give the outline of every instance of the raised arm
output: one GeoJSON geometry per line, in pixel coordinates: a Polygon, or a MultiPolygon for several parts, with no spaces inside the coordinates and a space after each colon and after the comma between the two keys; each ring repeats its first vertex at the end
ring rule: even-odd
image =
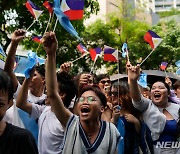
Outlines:
{"type": "Polygon", "coordinates": [[[46,81],[47,95],[50,101],[50,105],[51,105],[53,111],[58,119],[65,128],[66,126],[66,125],[72,113],[67,109],[65,108],[61,98],[59,94],[58,85],[56,74],[56,58],[57,42],[55,34],[52,32],[46,32],[43,38],[43,45],[45,50],[47,54],[46,67],[45,79],[46,81]]]}
{"type": "Polygon", "coordinates": [[[32,110],[32,104],[28,102],[27,101],[28,92],[28,88],[34,74],[34,68],[31,73],[30,78],[24,80],[24,81],[19,91],[16,101],[16,106],[26,112],[30,114],[31,114],[32,110]]]}
{"type": "Polygon", "coordinates": [[[17,47],[20,41],[25,37],[25,33],[26,33],[24,30],[20,29],[19,30],[15,30],[11,37],[11,41],[9,50],[5,64],[4,71],[6,71],[11,78],[11,79],[13,83],[13,87],[15,93],[16,90],[18,85],[18,81],[13,71],[15,59],[15,55],[16,53],[17,47]]]}
{"type": "Polygon", "coordinates": [[[128,78],[130,89],[130,94],[132,98],[135,102],[139,102],[141,99],[141,95],[138,85],[137,81],[139,77],[140,73],[140,69],[139,65],[135,66],[130,65],[132,64],[127,64],[127,67],[126,65],[128,72],[128,78]]]}

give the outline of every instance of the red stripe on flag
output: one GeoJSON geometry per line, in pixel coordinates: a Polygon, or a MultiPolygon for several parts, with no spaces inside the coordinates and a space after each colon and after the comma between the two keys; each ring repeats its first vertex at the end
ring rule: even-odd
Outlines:
{"type": "Polygon", "coordinates": [[[33,9],[29,3],[27,1],[25,5],[32,15],[35,17],[35,15],[33,9]]]}
{"type": "Polygon", "coordinates": [[[69,11],[66,11],[63,13],[69,17],[69,20],[81,20],[83,18],[84,10],[67,10],[69,11]]]}
{"type": "Polygon", "coordinates": [[[144,35],[144,40],[150,44],[151,48],[155,49],[154,48],[154,44],[152,40],[152,37],[149,32],[145,32],[147,33],[144,35]]]}
{"type": "Polygon", "coordinates": [[[104,54],[104,61],[106,61],[117,62],[117,59],[111,54],[104,54]]]}

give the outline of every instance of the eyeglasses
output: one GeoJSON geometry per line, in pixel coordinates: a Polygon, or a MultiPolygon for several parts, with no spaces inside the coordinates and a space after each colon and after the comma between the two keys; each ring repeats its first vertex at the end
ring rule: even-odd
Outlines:
{"type": "Polygon", "coordinates": [[[117,97],[118,95],[118,91],[114,91],[109,93],[111,94],[109,95],[117,97]]]}
{"type": "Polygon", "coordinates": [[[105,84],[107,81],[108,84],[112,82],[109,80],[101,80],[100,83],[105,84]]]}
{"type": "Polygon", "coordinates": [[[92,103],[98,100],[92,96],[88,96],[88,97],[81,96],[78,101],[80,103],[84,103],[85,99],[88,103],[92,103]]]}

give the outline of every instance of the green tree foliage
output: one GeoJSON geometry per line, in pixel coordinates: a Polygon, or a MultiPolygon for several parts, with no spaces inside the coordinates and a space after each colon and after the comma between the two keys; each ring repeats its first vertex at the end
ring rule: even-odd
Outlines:
{"type": "MultiPolygon", "coordinates": [[[[84,34],[84,38],[86,38],[92,46],[96,47],[98,46],[103,47],[104,45],[108,45],[112,47],[121,51],[121,48],[124,42],[127,42],[129,51],[129,55],[131,63],[134,64],[140,63],[152,50],[149,44],[144,41],[144,34],[150,29],[157,33],[163,39],[162,43],[158,46],[149,58],[140,66],[144,69],[159,69],[159,65],[160,65],[162,61],[165,61],[172,65],[179,59],[180,55],[180,27],[176,22],[172,21],[165,23],[160,23],[152,28],[144,22],[136,21],[131,21],[127,19],[125,20],[111,15],[109,22],[106,23],[106,24],[99,20],[87,28],[84,34]]],[[[102,59],[97,62],[96,67],[97,68],[101,67],[102,64],[106,64],[106,66],[109,70],[108,73],[111,74],[117,73],[117,64],[115,63],[104,62],[102,59]]],[[[120,73],[125,73],[125,68],[126,60],[120,56],[120,73]]]]}
{"type": "MultiPolygon", "coordinates": [[[[144,43],[143,36],[149,27],[147,24],[141,22],[135,21],[131,21],[127,19],[125,20],[112,15],[111,17],[110,15],[110,19],[106,24],[101,21],[100,20],[95,23],[87,28],[86,31],[84,38],[86,38],[95,46],[99,46],[104,47],[102,46],[107,45],[119,50],[120,52],[122,46],[124,42],[127,42],[128,44],[130,58],[133,63],[136,62],[137,57],[139,60],[139,56],[143,54],[138,51],[144,51],[146,48],[146,44],[144,43]],[[145,44],[143,47],[143,43],[145,44]]],[[[109,72],[110,74],[115,73],[117,73],[117,63],[102,62],[104,61],[102,60],[99,62],[101,63],[97,63],[96,67],[100,67],[102,63],[105,63],[108,68],[109,66],[109,72]]],[[[120,71],[121,73],[125,71],[125,66],[126,60],[122,58],[121,57],[121,52],[120,55],[120,71]]]]}
{"type": "MultiPolygon", "coordinates": [[[[22,28],[25,29],[29,27],[33,21],[34,19],[32,15],[30,13],[25,6],[26,0],[18,0],[4,1],[0,0],[0,13],[1,11],[0,18],[1,23],[0,34],[0,38],[1,44],[2,44],[5,52],[10,42],[10,40],[8,36],[16,29],[22,28]]],[[[56,28],[56,33],[59,45],[59,47],[57,53],[57,64],[59,65],[67,61],[73,60],[78,57],[79,57],[79,53],[76,50],[76,46],[77,46],[79,42],[61,27],[59,23],[58,24],[56,28]]],[[[44,32],[48,22],[49,17],[49,13],[47,9],[43,6],[43,0],[32,0],[33,4],[34,3],[44,11],[42,15],[39,17],[38,22],[37,22],[32,26],[30,30],[33,34],[34,35],[43,35],[44,32]]],[[[95,0],[86,0],[85,3],[85,7],[84,18],[83,20],[74,21],[71,22],[76,30],[79,34],[81,37],[81,34],[84,30],[85,28],[83,24],[84,19],[89,18],[90,14],[95,13],[97,13],[99,9],[99,5],[97,1],[95,0]]],[[[38,55],[42,55],[45,56],[45,53],[42,47],[38,44],[32,41],[31,37],[27,38],[23,41],[24,48],[28,50],[30,49],[36,52],[38,47],[38,55]]],[[[54,27],[56,19],[55,14],[54,17],[48,29],[52,31],[54,27]]],[[[53,0],[49,1],[53,2],[53,0]]]]}

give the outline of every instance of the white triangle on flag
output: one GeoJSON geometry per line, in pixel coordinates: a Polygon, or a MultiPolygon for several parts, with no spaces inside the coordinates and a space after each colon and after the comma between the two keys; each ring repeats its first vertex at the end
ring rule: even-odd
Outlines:
{"type": "Polygon", "coordinates": [[[118,62],[118,50],[115,50],[112,55],[117,59],[118,62]]]}
{"type": "Polygon", "coordinates": [[[154,49],[161,43],[163,39],[159,38],[152,38],[153,43],[154,45],[154,49]]]}
{"type": "Polygon", "coordinates": [[[41,15],[43,11],[33,9],[33,11],[36,19],[37,21],[40,15],[41,15]]]}
{"type": "Polygon", "coordinates": [[[64,12],[70,10],[70,9],[65,0],[62,0],[60,8],[62,12],[64,12]]]}

